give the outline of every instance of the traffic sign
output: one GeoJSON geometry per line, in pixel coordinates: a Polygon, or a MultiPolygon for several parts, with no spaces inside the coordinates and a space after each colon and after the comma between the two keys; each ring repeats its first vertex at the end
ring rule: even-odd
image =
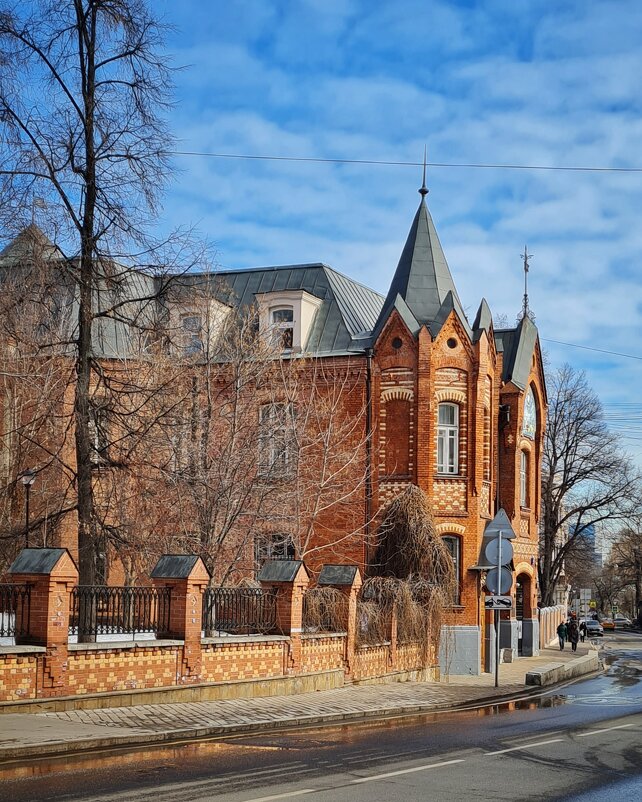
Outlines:
{"type": "Polygon", "coordinates": [[[489,563],[496,566],[500,557],[500,540],[501,542],[501,564],[506,565],[511,562],[513,555],[513,547],[509,540],[500,536],[489,541],[485,548],[485,556],[489,563]]]}
{"type": "Polygon", "coordinates": [[[501,576],[497,568],[489,569],[486,579],[486,586],[491,593],[495,595],[501,595],[509,593],[512,586],[512,572],[508,569],[502,566],[501,571],[501,576]]]}
{"type": "Polygon", "coordinates": [[[512,609],[512,596],[494,595],[485,597],[485,609],[489,610],[504,609],[512,609]]]}

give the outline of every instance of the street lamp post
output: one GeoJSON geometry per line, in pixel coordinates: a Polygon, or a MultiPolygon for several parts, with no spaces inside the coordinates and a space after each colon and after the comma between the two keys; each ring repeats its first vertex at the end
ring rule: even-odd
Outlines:
{"type": "Polygon", "coordinates": [[[33,469],[26,469],[21,476],[20,479],[25,488],[25,547],[29,549],[29,535],[30,513],[30,491],[36,479],[36,471],[33,469]]]}

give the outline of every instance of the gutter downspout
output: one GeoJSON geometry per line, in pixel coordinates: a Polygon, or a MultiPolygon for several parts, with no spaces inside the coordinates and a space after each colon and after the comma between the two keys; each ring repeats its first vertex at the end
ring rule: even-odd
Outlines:
{"type": "Polygon", "coordinates": [[[372,514],[372,368],[373,348],[366,348],[366,355],[367,360],[366,369],[366,454],[365,487],[365,547],[364,553],[365,561],[365,574],[370,563],[370,534],[372,514]]]}

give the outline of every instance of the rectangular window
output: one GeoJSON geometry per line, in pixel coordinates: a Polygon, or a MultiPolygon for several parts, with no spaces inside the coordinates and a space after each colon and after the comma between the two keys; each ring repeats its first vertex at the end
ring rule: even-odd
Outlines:
{"type": "Polygon", "coordinates": [[[90,408],[89,433],[91,441],[92,451],[92,455],[91,459],[93,464],[105,464],[108,460],[109,456],[108,452],[110,444],[110,435],[109,412],[104,402],[94,401],[90,408]]]}
{"type": "Polygon", "coordinates": [[[458,474],[459,427],[459,407],[455,404],[440,404],[438,412],[437,457],[437,472],[441,474],[458,474]]]}
{"type": "Polygon", "coordinates": [[[294,411],[292,403],[272,403],[262,406],[260,410],[259,453],[259,471],[262,475],[277,477],[286,476],[291,472],[294,460],[293,448],[294,432],[293,428],[294,416],[294,411]]]}
{"type": "Polygon", "coordinates": [[[456,580],[457,584],[456,589],[456,594],[453,603],[458,605],[460,602],[460,539],[455,536],[443,536],[443,541],[451,555],[454,564],[456,580]]]}
{"type": "Polygon", "coordinates": [[[529,456],[526,451],[520,451],[520,503],[522,507],[528,507],[529,500],[528,497],[528,462],[529,456]]]}
{"type": "Polygon", "coordinates": [[[203,332],[202,320],[202,316],[195,314],[191,314],[181,316],[181,326],[182,348],[184,354],[189,355],[201,353],[204,351],[202,334],[203,332]]]}
{"type": "Polygon", "coordinates": [[[255,560],[256,572],[258,572],[266,560],[291,560],[295,559],[295,550],[293,538],[290,534],[284,533],[273,533],[269,534],[256,536],[254,547],[255,551],[255,560]]]}
{"type": "Polygon", "coordinates": [[[294,336],[294,316],[293,307],[285,308],[273,309],[271,313],[271,322],[274,332],[275,344],[280,346],[285,350],[289,350],[293,348],[294,336]]]}

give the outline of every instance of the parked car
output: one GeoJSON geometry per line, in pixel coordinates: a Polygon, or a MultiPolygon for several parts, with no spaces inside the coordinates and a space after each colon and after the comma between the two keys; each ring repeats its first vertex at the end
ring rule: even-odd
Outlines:
{"type": "Polygon", "coordinates": [[[615,628],[623,628],[632,626],[631,620],[624,615],[619,613],[614,616],[614,624],[615,628]]]}
{"type": "Polygon", "coordinates": [[[591,638],[592,637],[603,636],[604,632],[602,625],[598,621],[594,620],[587,620],[586,623],[587,637],[591,638]]]}
{"type": "Polygon", "coordinates": [[[602,619],[601,623],[603,630],[614,630],[616,625],[612,618],[607,618],[603,619],[602,619]]]}

